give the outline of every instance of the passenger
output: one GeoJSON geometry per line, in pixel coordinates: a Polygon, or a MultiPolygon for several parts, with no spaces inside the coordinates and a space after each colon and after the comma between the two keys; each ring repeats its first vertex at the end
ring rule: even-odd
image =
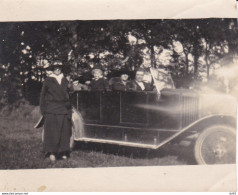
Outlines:
{"type": "Polygon", "coordinates": [[[72,82],[74,91],[88,90],[88,86],[86,84],[82,84],[78,82],[80,81],[78,79],[74,79],[72,82]]]}
{"type": "Polygon", "coordinates": [[[45,64],[43,68],[45,69],[46,76],[48,77],[53,73],[52,70],[52,66],[51,66],[48,64],[46,64],[46,66],[45,64]]]}
{"type": "Polygon", "coordinates": [[[109,74],[109,71],[108,70],[104,70],[103,73],[104,80],[105,79],[107,79],[109,74]]]}
{"type": "Polygon", "coordinates": [[[121,91],[126,91],[127,89],[128,80],[129,76],[127,72],[123,71],[124,72],[121,72],[119,80],[118,80],[113,83],[112,84],[112,90],[121,91]]]}
{"type": "Polygon", "coordinates": [[[145,63],[145,65],[144,63],[142,67],[144,71],[144,74],[143,81],[147,83],[149,83],[153,85],[153,81],[152,76],[150,70],[150,64],[145,63]]]}
{"type": "Polygon", "coordinates": [[[151,91],[152,89],[150,84],[143,81],[144,77],[144,73],[145,74],[143,69],[139,69],[136,71],[135,80],[133,80],[127,84],[127,89],[130,91],[151,91]]]}
{"type": "Polygon", "coordinates": [[[109,84],[108,82],[104,77],[102,70],[100,68],[96,68],[92,70],[93,78],[90,84],[90,87],[92,91],[108,91],[109,89],[109,84]]]}

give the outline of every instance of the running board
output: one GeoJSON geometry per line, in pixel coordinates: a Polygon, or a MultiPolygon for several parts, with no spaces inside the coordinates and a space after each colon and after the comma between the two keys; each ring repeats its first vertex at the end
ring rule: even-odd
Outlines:
{"type": "Polygon", "coordinates": [[[92,142],[108,144],[112,144],[125,146],[136,147],[151,149],[157,149],[157,145],[145,144],[137,143],[127,142],[119,141],[109,140],[103,139],[87,138],[78,138],[80,139],[75,139],[73,140],[77,141],[92,142]]]}

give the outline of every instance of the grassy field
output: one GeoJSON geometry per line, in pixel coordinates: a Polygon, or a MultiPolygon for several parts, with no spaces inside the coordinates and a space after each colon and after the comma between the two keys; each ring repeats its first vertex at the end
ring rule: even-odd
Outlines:
{"type": "Polygon", "coordinates": [[[63,160],[59,160],[54,163],[50,162],[48,158],[45,158],[45,154],[42,152],[41,133],[41,129],[34,129],[33,126],[37,119],[37,118],[28,117],[28,118],[18,119],[0,118],[0,169],[17,169],[60,168],[92,167],[106,167],[129,166],[173,165],[179,165],[194,164],[186,148],[171,145],[166,147],[159,151],[151,151],[147,150],[109,145],[78,143],[77,142],[76,147],[72,152],[69,159],[65,161],[63,160]]]}

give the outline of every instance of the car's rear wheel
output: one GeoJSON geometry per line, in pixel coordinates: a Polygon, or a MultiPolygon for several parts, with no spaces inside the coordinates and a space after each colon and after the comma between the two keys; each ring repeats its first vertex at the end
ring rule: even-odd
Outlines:
{"type": "Polygon", "coordinates": [[[236,162],[236,132],[234,128],[228,126],[222,125],[215,125],[204,129],[195,142],[194,149],[195,159],[198,164],[231,164],[236,162]]]}

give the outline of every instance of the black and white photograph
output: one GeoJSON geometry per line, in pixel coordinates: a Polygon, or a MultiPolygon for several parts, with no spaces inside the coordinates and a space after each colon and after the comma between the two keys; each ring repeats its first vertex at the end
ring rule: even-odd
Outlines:
{"type": "Polygon", "coordinates": [[[68,167],[98,167],[165,165],[209,164],[218,164],[235,163],[235,148],[236,110],[238,87],[237,77],[238,67],[238,31],[236,19],[203,19],[191,20],[128,20],[82,21],[24,22],[1,23],[1,150],[0,169],[6,169],[68,167]]]}
{"type": "Polygon", "coordinates": [[[85,20],[29,21],[0,22],[0,170],[75,168],[134,167],[143,166],[167,166],[236,164],[236,134],[238,87],[238,24],[236,18],[208,18],[194,19],[151,19],[85,20]]]}

